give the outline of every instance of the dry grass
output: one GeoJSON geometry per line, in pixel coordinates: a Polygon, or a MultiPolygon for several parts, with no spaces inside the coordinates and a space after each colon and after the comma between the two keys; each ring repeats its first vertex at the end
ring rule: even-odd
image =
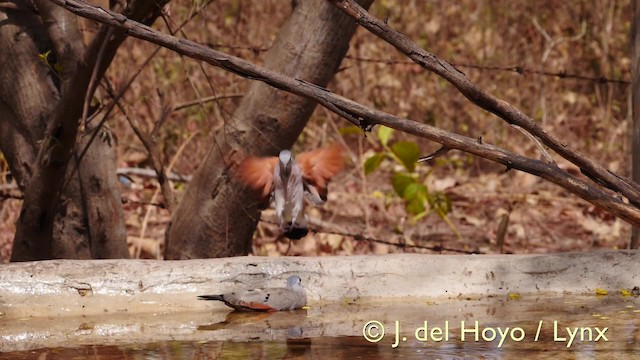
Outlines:
{"type": "MultiPolygon", "coordinates": [[[[548,131],[616,173],[628,175],[629,86],[526,73],[491,70],[482,67],[521,67],[531,70],[580,74],[585,76],[630,79],[629,34],[630,34],[630,1],[421,1],[377,0],[371,10],[377,17],[388,17],[390,25],[408,35],[427,50],[457,65],[474,81],[537,120],[548,131]]],[[[495,235],[501,213],[511,211],[504,251],[517,253],[586,250],[595,247],[624,247],[630,228],[556,187],[529,175],[512,171],[505,173],[503,167],[454,151],[431,167],[422,168],[430,188],[444,190],[455,204],[450,218],[465,240],[458,240],[448,226],[434,214],[415,224],[406,217],[401,201],[391,196],[389,176],[394,168],[388,162],[377,172],[365,178],[360,164],[379,147],[373,136],[344,135],[351,162],[349,168],[332,183],[330,201],[322,208],[308,211],[315,223],[332,232],[357,234],[387,241],[430,246],[440,246],[467,251],[496,252],[495,235]],[[371,195],[377,190],[385,196],[371,195]]],[[[339,73],[329,86],[333,91],[378,109],[483,140],[534,157],[540,156],[534,144],[496,117],[472,105],[449,84],[409,62],[387,44],[360,28],[339,73]],[[364,58],[382,60],[378,62],[358,60],[364,58]]],[[[161,49],[127,93],[124,102],[127,114],[149,133],[154,127],[164,106],[174,106],[209,96],[241,95],[250,81],[161,49]]],[[[194,17],[178,36],[220,47],[224,51],[259,64],[291,9],[289,0],[222,0],[213,2],[202,15],[194,17]]],[[[157,142],[166,164],[193,132],[198,132],[177,161],[174,171],[187,175],[193,173],[211,144],[212,134],[229,122],[239,98],[231,97],[175,111],[157,132],[157,142]]],[[[329,233],[316,233],[292,245],[278,236],[273,224],[260,224],[254,244],[255,255],[299,254],[304,255],[376,253],[423,250],[391,246],[329,233]]],[[[130,239],[140,239],[146,211],[154,211],[146,226],[143,257],[154,257],[153,242],[161,242],[168,213],[155,207],[127,204],[127,221],[130,239]]],[[[117,88],[127,82],[156,47],[135,39],[128,39],[107,75],[117,88]]],[[[293,151],[314,147],[328,139],[342,137],[338,131],[349,124],[323,108],[318,108],[293,151]]],[[[119,138],[118,155],[119,166],[148,167],[149,159],[121,113],[115,115],[109,124],[119,138]]],[[[196,2],[173,1],[168,9],[173,29],[185,20],[196,2]]],[[[137,188],[125,190],[125,196],[134,200],[148,201],[155,190],[155,183],[140,179],[137,188]]],[[[5,241],[13,235],[15,216],[3,216],[0,232],[5,241]]],[[[437,144],[397,134],[397,138],[416,141],[425,154],[438,148],[437,144]]],[[[17,201],[2,201],[15,215],[17,201]]],[[[163,23],[156,26],[167,31],[163,23]]]]}

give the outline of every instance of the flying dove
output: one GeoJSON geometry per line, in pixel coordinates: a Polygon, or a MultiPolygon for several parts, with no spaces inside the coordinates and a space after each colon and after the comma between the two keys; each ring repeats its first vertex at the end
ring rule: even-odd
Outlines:
{"type": "Polygon", "coordinates": [[[239,291],[218,295],[201,295],[197,297],[202,300],[212,300],[221,301],[230,307],[240,311],[287,311],[299,309],[306,305],[307,298],[305,290],[301,283],[301,278],[297,275],[292,275],[287,280],[286,288],[263,288],[239,291]]]}
{"type": "Polygon", "coordinates": [[[248,186],[258,192],[262,200],[266,202],[271,194],[275,205],[276,215],[285,236],[292,239],[300,239],[308,233],[308,224],[304,209],[304,194],[316,205],[323,205],[327,199],[328,184],[331,178],[341,171],[344,165],[342,150],[339,144],[333,144],[327,147],[301,153],[294,158],[290,150],[282,150],[277,157],[248,157],[241,162],[238,168],[239,178],[248,186]]]}

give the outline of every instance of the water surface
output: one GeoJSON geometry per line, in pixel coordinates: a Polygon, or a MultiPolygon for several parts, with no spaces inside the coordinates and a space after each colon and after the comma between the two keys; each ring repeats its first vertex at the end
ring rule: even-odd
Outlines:
{"type": "Polygon", "coordinates": [[[156,314],[115,313],[92,317],[76,317],[0,319],[1,358],[5,359],[233,359],[346,358],[357,359],[386,358],[462,358],[516,359],[526,357],[562,359],[635,358],[640,351],[640,300],[632,296],[538,296],[513,294],[508,297],[496,297],[476,299],[411,299],[373,302],[347,298],[339,304],[313,304],[309,309],[292,312],[264,313],[244,313],[230,312],[218,307],[212,307],[212,311],[156,314]]]}

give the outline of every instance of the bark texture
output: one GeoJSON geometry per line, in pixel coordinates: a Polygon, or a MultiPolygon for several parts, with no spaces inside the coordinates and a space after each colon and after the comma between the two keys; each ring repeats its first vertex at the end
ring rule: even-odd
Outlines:
{"type": "MultiPolygon", "coordinates": [[[[180,204],[174,213],[166,235],[166,259],[186,259],[246,255],[251,251],[251,239],[260,215],[253,195],[232,176],[237,160],[248,154],[261,155],[275,155],[282,149],[290,148],[306,124],[317,103],[313,100],[288,93],[255,81],[250,87],[234,114],[233,118],[215,138],[209,152],[190,183],[180,204]]],[[[278,35],[265,60],[263,67],[324,87],[333,76],[348,49],[349,42],[356,28],[355,23],[324,0],[308,0],[297,4],[278,35]]],[[[368,8],[373,0],[360,0],[360,5],[368,8]]]]}
{"type": "MultiPolygon", "coordinates": [[[[446,131],[426,124],[403,118],[361,105],[344,97],[335,94],[320,86],[255,65],[249,62],[206,47],[190,41],[162,33],[133,21],[123,18],[118,14],[102,10],[74,0],[50,0],[66,4],[70,10],[82,16],[125,29],[129,35],[143,39],[170,49],[179,53],[221,68],[243,77],[263,82],[271,86],[298,95],[313,99],[325,107],[365,130],[370,130],[372,126],[379,124],[439,143],[443,146],[435,154],[457,149],[503,164],[508,169],[517,169],[541,177],[558,185],[570,192],[634,225],[640,226],[640,209],[616,195],[612,195],[610,190],[621,191],[616,185],[606,191],[601,183],[594,184],[561,168],[552,161],[529,158],[486,143],[482,139],[468,137],[446,131]]],[[[342,0],[349,3],[348,9],[359,8],[356,12],[348,11],[349,16],[364,16],[365,10],[350,0],[342,0]]],[[[427,56],[421,64],[447,64],[432,54],[427,56]]],[[[640,189],[640,185],[630,180],[611,173],[627,185],[640,189]]],[[[375,24],[373,28],[382,28],[389,32],[393,32],[384,22],[370,19],[375,24]]],[[[478,87],[467,78],[456,86],[463,87],[468,84],[478,87]]],[[[505,120],[512,124],[519,121],[505,115],[505,120]]],[[[458,81],[458,77],[451,77],[450,81],[458,81]]],[[[504,100],[496,99],[503,105],[507,104],[504,100]]]]}
{"type": "MultiPolygon", "coordinates": [[[[632,152],[631,157],[632,178],[635,182],[640,183],[640,0],[633,0],[633,14],[631,34],[632,60],[632,84],[631,88],[632,98],[632,115],[631,148],[632,152]]],[[[640,228],[633,226],[630,244],[630,248],[637,249],[640,247],[640,228]]]]}
{"type": "MultiPolygon", "coordinates": [[[[37,0],[32,4],[25,1],[16,3],[16,8],[0,11],[0,48],[6,49],[0,53],[0,146],[24,195],[23,207],[18,221],[11,260],[20,261],[56,258],[127,258],[128,254],[122,206],[115,170],[115,157],[114,146],[104,128],[95,123],[86,124],[84,133],[78,134],[78,124],[85,110],[83,99],[90,98],[114,56],[119,46],[126,37],[125,31],[103,25],[86,48],[76,23],[76,16],[48,0],[37,0]],[[92,133],[96,131],[100,133],[85,151],[92,133]],[[41,56],[48,53],[47,61],[42,61],[41,56]]],[[[134,1],[127,4],[125,15],[148,25],[160,15],[160,10],[166,1],[134,1]]]]}

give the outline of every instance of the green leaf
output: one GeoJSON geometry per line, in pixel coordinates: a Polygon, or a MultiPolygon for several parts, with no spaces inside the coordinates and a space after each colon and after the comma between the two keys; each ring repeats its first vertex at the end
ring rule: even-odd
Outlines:
{"type": "Polygon", "coordinates": [[[353,125],[351,126],[344,127],[339,130],[339,133],[344,136],[347,135],[358,135],[362,133],[363,133],[362,129],[357,126],[353,125]]]}
{"type": "Polygon", "coordinates": [[[400,197],[404,198],[404,194],[407,187],[411,184],[417,182],[414,178],[409,175],[405,173],[395,173],[392,178],[392,185],[395,191],[400,197]]]}
{"type": "Polygon", "coordinates": [[[436,192],[431,194],[428,198],[429,205],[433,209],[442,217],[449,213],[452,208],[452,204],[451,200],[445,193],[441,192],[436,192]]]}
{"type": "Polygon", "coordinates": [[[54,65],[53,63],[53,68],[56,73],[61,74],[63,70],[63,68],[61,64],[59,63],[55,63],[54,65]]]}
{"type": "Polygon", "coordinates": [[[380,165],[382,161],[385,157],[385,153],[377,153],[365,160],[364,167],[365,175],[368,175],[377,169],[380,165]]]}
{"type": "Polygon", "coordinates": [[[43,53],[38,54],[39,59],[45,64],[48,66],[49,66],[49,62],[48,58],[51,52],[51,50],[49,50],[43,53]]]}
{"type": "Polygon", "coordinates": [[[390,138],[393,135],[394,129],[381,125],[380,125],[378,129],[378,137],[382,145],[386,147],[390,138]]]}
{"type": "Polygon", "coordinates": [[[411,201],[415,199],[416,199],[418,191],[418,184],[414,182],[415,183],[408,184],[406,187],[402,196],[404,200],[411,201]]]}
{"type": "Polygon", "coordinates": [[[425,185],[415,182],[408,185],[404,190],[403,199],[410,201],[416,199],[422,202],[426,201],[427,197],[427,189],[425,185]]]}
{"type": "Polygon", "coordinates": [[[418,198],[415,198],[407,202],[405,208],[408,213],[415,216],[425,212],[426,209],[424,200],[422,200],[418,198]]]}
{"type": "Polygon", "coordinates": [[[405,208],[408,213],[416,217],[420,215],[426,214],[426,208],[425,204],[427,200],[428,191],[427,187],[423,184],[415,182],[408,185],[405,190],[403,198],[406,200],[405,208]]]}
{"type": "Polygon", "coordinates": [[[413,172],[415,168],[415,165],[420,156],[420,150],[417,144],[413,142],[405,141],[400,141],[392,144],[392,151],[400,160],[405,168],[408,172],[413,172]]]}

